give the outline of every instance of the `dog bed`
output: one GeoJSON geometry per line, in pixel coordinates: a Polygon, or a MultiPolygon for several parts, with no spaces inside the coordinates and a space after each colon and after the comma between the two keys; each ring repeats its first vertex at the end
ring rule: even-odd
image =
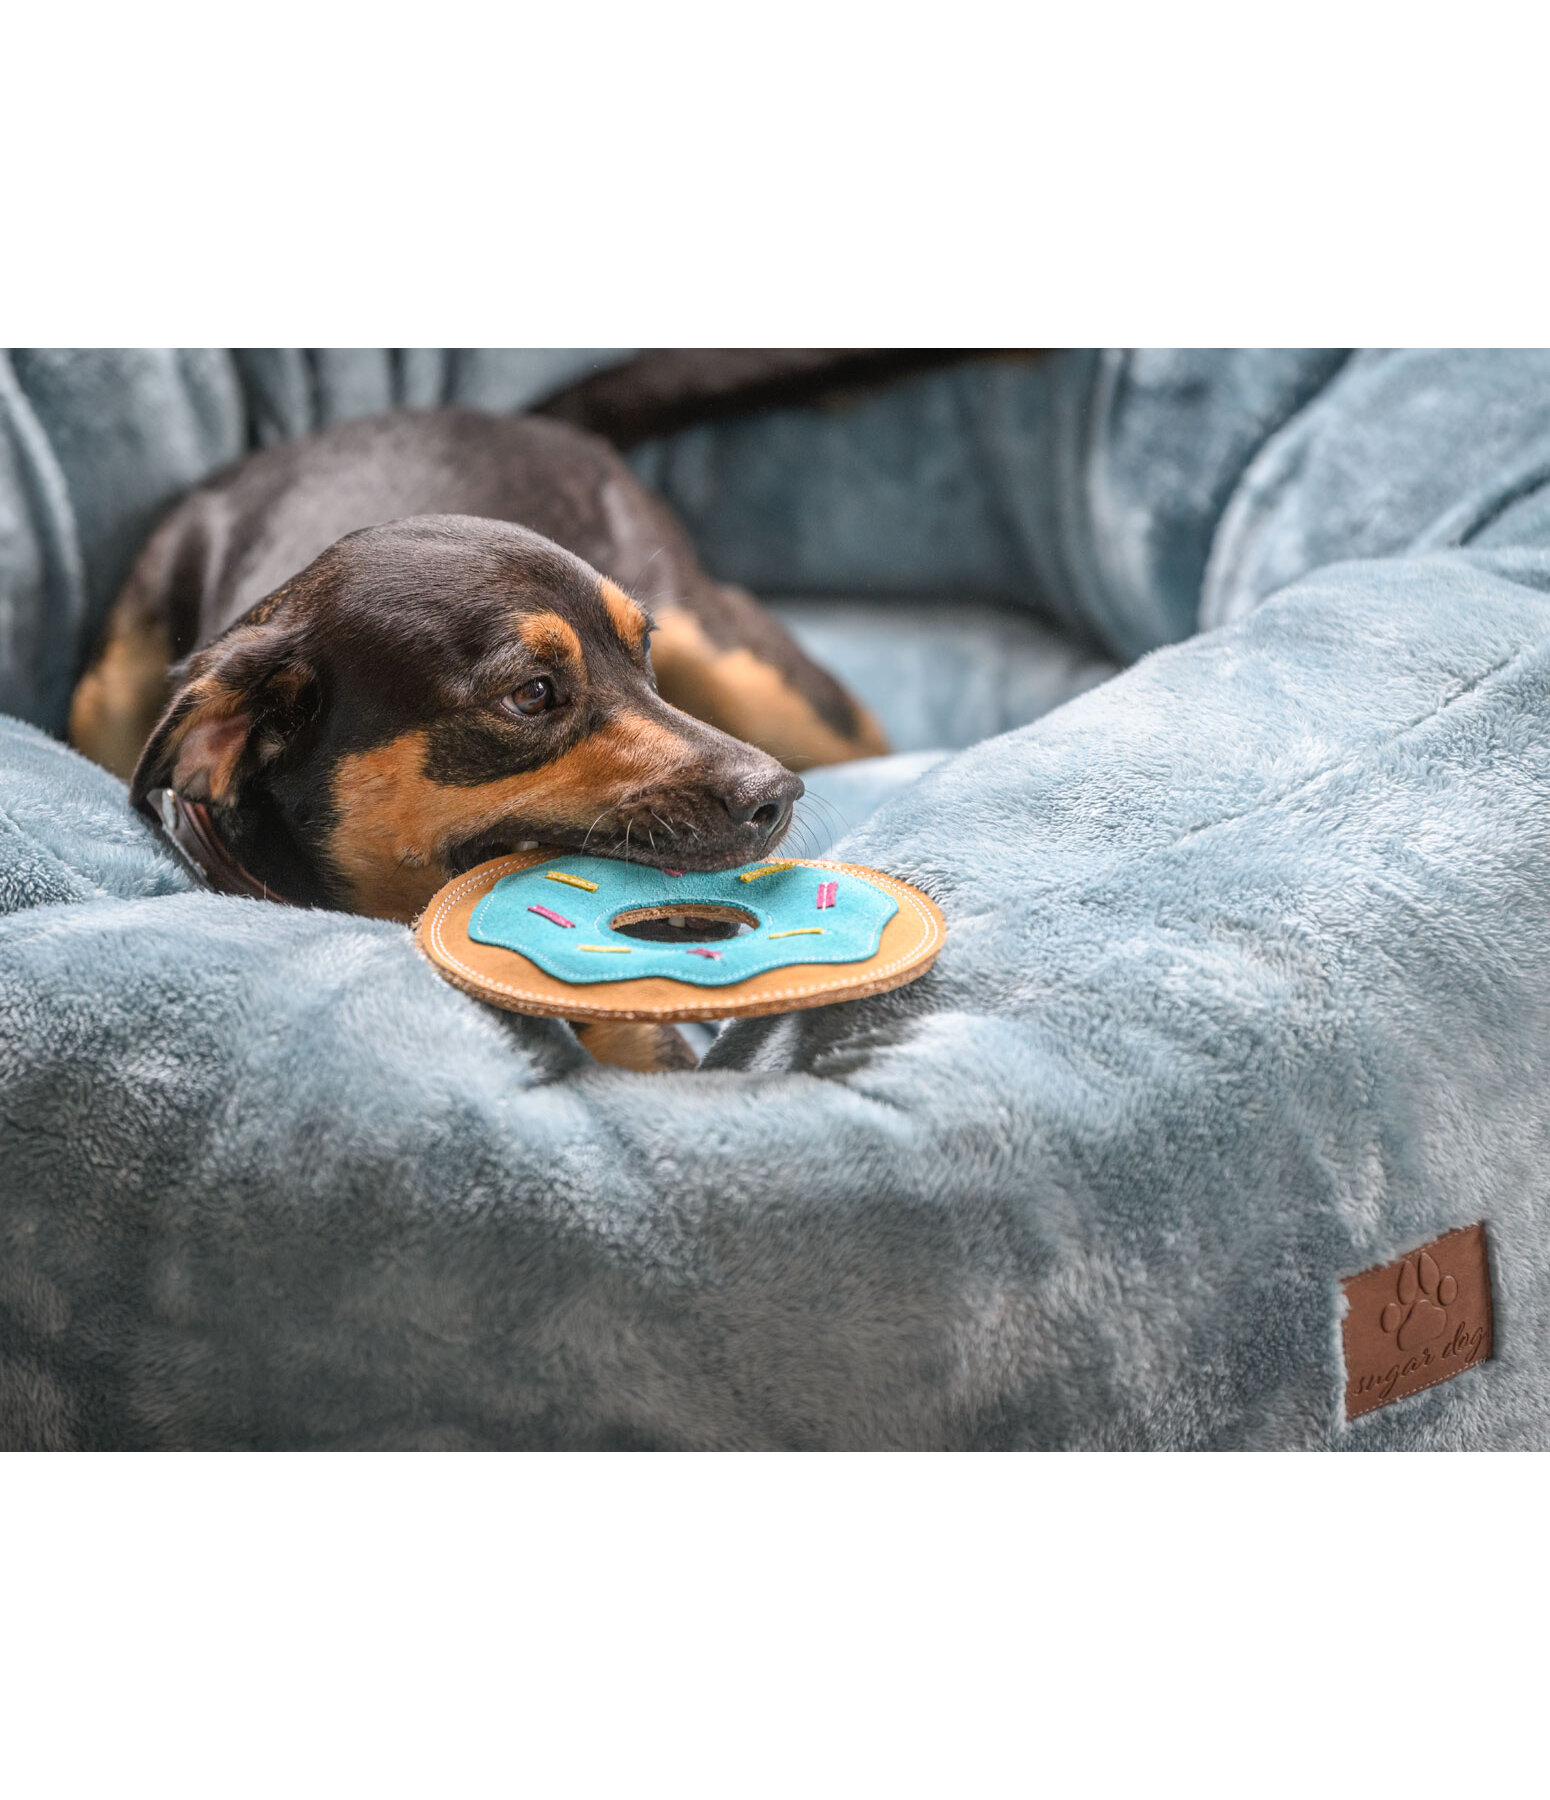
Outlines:
{"type": "MultiPolygon", "coordinates": [[[[1547,1447],[1550,1441],[1550,1227],[1542,1173],[1550,1143],[1550,813],[1550,580],[1535,392],[1550,392],[1543,362],[1517,363],[1518,400],[1487,430],[1471,400],[1495,379],[1465,357],[1345,360],[1225,479],[1194,488],[1196,584],[1225,622],[1153,655],[1034,722],[960,751],[815,774],[814,791],[856,828],[802,848],[885,870],[931,894],[948,921],[937,965],[915,985],[844,1006],[729,1025],[696,1073],[640,1076],[590,1065],[563,1024],[494,1013],[440,982],[401,927],[194,892],[102,773],[22,724],[0,735],[0,1436],[33,1446],[1146,1447],[1547,1447]],[[1480,1225],[1495,1323],[1490,1358],[1368,1411],[1349,1406],[1346,1281],[1404,1257],[1438,1305],[1447,1288],[1411,1252],[1480,1225]],[[1420,395],[1448,428],[1421,434],[1394,421],[1420,395]]],[[[1166,618],[1151,575],[1132,614],[1110,575],[1066,590],[1073,617],[1166,618]]]]}

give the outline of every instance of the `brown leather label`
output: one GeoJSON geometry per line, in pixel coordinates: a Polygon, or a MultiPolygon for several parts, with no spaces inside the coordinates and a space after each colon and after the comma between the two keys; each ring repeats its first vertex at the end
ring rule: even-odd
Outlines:
{"type": "Polygon", "coordinates": [[[1342,1283],[1348,1306],[1343,1325],[1347,1377],[1346,1417],[1350,1419],[1440,1383],[1492,1356],[1492,1314],[1487,1242],[1483,1223],[1451,1232],[1395,1261],[1346,1278],[1342,1283]]]}

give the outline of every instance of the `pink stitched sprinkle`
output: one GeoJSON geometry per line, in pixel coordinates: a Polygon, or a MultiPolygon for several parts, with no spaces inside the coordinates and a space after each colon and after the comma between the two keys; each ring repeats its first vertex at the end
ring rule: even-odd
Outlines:
{"type": "Polygon", "coordinates": [[[661,872],[666,875],[672,877],[681,877],[687,872],[682,869],[672,869],[664,868],[661,872]]]}
{"type": "Polygon", "coordinates": [[[536,904],[529,906],[527,910],[543,917],[560,926],[567,928],[574,928],[574,922],[542,905],[536,904]]]}
{"type": "Polygon", "coordinates": [[[722,954],[720,951],[697,947],[690,947],[686,953],[710,959],[720,959],[722,954]]]}
{"type": "Polygon", "coordinates": [[[832,881],[819,884],[817,891],[817,909],[833,908],[836,904],[837,892],[837,882],[832,881]]]}

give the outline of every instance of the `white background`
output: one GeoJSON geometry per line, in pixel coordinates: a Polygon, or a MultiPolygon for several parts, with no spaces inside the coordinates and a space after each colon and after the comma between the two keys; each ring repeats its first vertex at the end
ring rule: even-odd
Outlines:
{"type": "MultiPolygon", "coordinates": [[[[0,1771],[11,1794],[338,1795],[1409,1794],[1464,1800],[1542,1788],[1545,1485],[1542,1458],[282,1457],[8,1457],[0,1467],[6,1561],[0,1622],[0,1771]]],[[[41,9],[8,17],[0,55],[0,340],[25,343],[1013,344],[1543,342],[1547,314],[1544,14],[1502,7],[654,7],[569,9],[564,20],[475,6],[41,9]]]]}

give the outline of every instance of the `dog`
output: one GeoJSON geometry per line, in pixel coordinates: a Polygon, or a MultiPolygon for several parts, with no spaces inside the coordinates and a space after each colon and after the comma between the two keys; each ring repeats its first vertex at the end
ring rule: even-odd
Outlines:
{"type": "MultiPolygon", "coordinates": [[[[109,614],[99,649],[73,696],[69,736],[77,749],[130,780],[130,801],[186,850],[219,889],[410,922],[448,878],[520,844],[539,841],[673,868],[724,869],[770,853],[786,834],[802,784],[794,769],[884,752],[877,722],[748,595],[705,574],[681,525],[601,439],[555,420],[448,410],[364,419],[260,452],[183,500],[150,537],[109,614]]],[[[585,1027],[582,1039],[597,1057],[636,1068],[693,1062],[681,1035],[658,1026],[585,1027]]]]}

